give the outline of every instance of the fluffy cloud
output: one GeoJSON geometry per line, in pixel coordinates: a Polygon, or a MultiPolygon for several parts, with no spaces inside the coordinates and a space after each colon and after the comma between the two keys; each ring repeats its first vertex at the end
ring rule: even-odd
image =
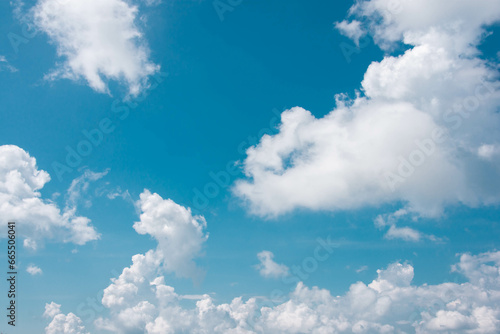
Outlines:
{"type": "Polygon", "coordinates": [[[107,80],[115,80],[126,85],[131,96],[137,95],[148,86],[148,77],[158,71],[160,67],[149,60],[149,50],[142,34],[135,23],[139,9],[122,0],[74,0],[70,1],[50,0],[39,0],[33,10],[35,22],[39,29],[47,34],[52,42],[56,45],[58,56],[62,57],[62,62],[46,77],[50,79],[63,78],[74,80],[84,79],[95,90],[101,92],[108,92],[107,80]]]}
{"type": "Polygon", "coordinates": [[[345,20],[344,21],[336,23],[335,26],[342,34],[350,38],[351,39],[359,46],[359,39],[367,33],[361,28],[361,22],[356,20],[349,22],[345,20]]]}
{"type": "Polygon", "coordinates": [[[155,238],[158,243],[158,247],[156,251],[156,256],[160,257],[165,268],[169,272],[175,272],[176,276],[196,279],[200,279],[203,275],[203,271],[197,268],[193,260],[202,255],[202,248],[209,235],[204,232],[206,226],[206,222],[203,216],[193,216],[190,209],[179,205],[169,199],[164,199],[156,193],[152,195],[147,189],[140,195],[140,199],[137,204],[141,211],[140,220],[133,225],[134,229],[140,234],[148,234],[155,238]]]}
{"type": "Polygon", "coordinates": [[[54,239],[82,245],[90,241],[99,239],[99,235],[86,217],[76,216],[76,206],[70,206],[61,211],[56,204],[48,200],[44,200],[39,192],[50,179],[49,174],[42,170],[38,170],[35,159],[22,149],[13,145],[2,145],[0,149],[0,216],[3,221],[16,221],[18,234],[25,238],[24,246],[34,249],[38,248],[38,243],[44,239],[54,239]]]}
{"type": "MultiPolygon", "coordinates": [[[[245,300],[241,297],[234,298],[230,303],[217,304],[210,295],[193,296],[180,294],[175,288],[166,284],[164,273],[177,270],[184,273],[185,267],[171,267],[180,262],[170,259],[168,253],[164,252],[164,243],[175,234],[185,245],[202,244],[206,238],[202,231],[206,224],[204,218],[191,216],[190,210],[145,190],[137,204],[142,209],[141,220],[134,225],[138,233],[148,233],[158,241],[158,247],[132,257],[132,265],[124,269],[103,292],[102,304],[110,311],[108,316],[98,318],[94,324],[96,328],[122,334],[143,333],[153,334],[184,333],[232,333],[237,334],[278,333],[433,333],[437,331],[459,333],[497,333],[500,329],[500,252],[489,252],[477,255],[462,254],[458,263],[452,266],[451,270],[464,276],[466,283],[454,283],[448,282],[436,285],[413,285],[414,269],[410,264],[397,262],[377,271],[377,277],[369,284],[359,282],[352,284],[345,294],[333,297],[329,291],[315,287],[309,288],[297,280],[289,280],[290,294],[275,290],[268,298],[256,297],[245,300]]],[[[73,314],[61,314],[59,305],[52,303],[46,306],[45,316],[52,319],[46,333],[83,333],[85,329],[79,319],[73,314]]],[[[199,256],[199,247],[191,247],[191,251],[184,251],[182,257],[190,268],[194,257],[199,256]]],[[[262,252],[261,257],[264,262],[273,259],[270,252],[262,252]]],[[[387,221],[406,213],[402,212],[383,218],[387,221]]]]}
{"type": "Polygon", "coordinates": [[[261,263],[255,266],[257,270],[259,270],[260,275],[266,278],[278,278],[286,276],[289,274],[289,269],[286,265],[277,263],[273,260],[274,256],[273,252],[267,251],[263,251],[259,253],[258,252],[257,256],[260,262],[261,263]]]}
{"type": "Polygon", "coordinates": [[[162,304],[168,304],[171,300],[192,299],[197,297],[189,296],[184,297],[175,294],[173,288],[164,285],[163,272],[174,272],[177,276],[193,278],[196,282],[203,277],[203,271],[195,266],[194,259],[202,255],[202,247],[209,235],[205,234],[206,222],[203,216],[193,216],[190,209],[181,206],[169,199],[165,199],[145,189],[136,205],[141,210],[140,221],[134,224],[134,229],[140,234],[150,234],[157,242],[159,247],[144,254],[137,254],[132,257],[132,265],[124,269],[120,276],[112,280],[112,284],[105,289],[102,300],[103,305],[111,310],[112,319],[98,319],[97,323],[98,327],[117,332],[131,332],[144,329],[147,324],[154,329],[162,324],[151,324],[158,312],[157,307],[147,300],[157,296],[162,304]]]}
{"type": "Polygon", "coordinates": [[[416,37],[430,37],[426,34],[432,31],[443,30],[453,34],[456,40],[447,39],[445,44],[447,48],[451,45],[474,52],[474,44],[478,43],[484,25],[491,25],[500,19],[500,5],[497,1],[487,0],[470,1],[472,0],[440,1],[424,0],[420,1],[408,0],[370,0],[359,2],[350,9],[350,13],[365,20],[366,25],[374,37],[376,42],[382,45],[388,46],[388,44],[403,40],[406,44],[416,45],[411,42],[416,37]]]}
{"type": "Polygon", "coordinates": [[[330,292],[316,287],[310,288],[299,282],[285,301],[250,299],[244,301],[240,296],[229,303],[218,304],[208,295],[203,295],[191,308],[180,303],[183,298],[174,288],[165,284],[165,279],[157,270],[153,270],[155,261],[147,254],[134,259],[134,264],[125,270],[122,276],[129,275],[132,294],[123,293],[121,304],[103,302],[111,311],[112,317],[107,319],[99,318],[95,325],[115,333],[131,333],[142,332],[150,334],[185,333],[385,333],[433,333],[437,332],[470,333],[497,333],[500,329],[500,252],[490,252],[477,255],[463,254],[452,270],[462,274],[468,279],[466,283],[450,283],[416,286],[412,285],[415,270],[410,264],[397,262],[377,271],[377,278],[368,284],[360,282],[352,284],[348,292],[341,296],[332,296],[330,292]]]}
{"type": "Polygon", "coordinates": [[[26,269],[26,270],[29,274],[34,276],[35,275],[41,275],[43,273],[42,269],[37,266],[33,265],[29,265],[26,269]]]}
{"type": "Polygon", "coordinates": [[[60,305],[53,302],[50,304],[45,304],[45,310],[44,317],[51,319],[50,323],[45,329],[45,334],[89,334],[85,329],[80,318],[78,318],[75,314],[71,313],[65,315],[61,313],[60,309],[60,305]]]}
{"type": "Polygon", "coordinates": [[[310,112],[298,107],[283,112],[278,135],[263,135],[259,144],[248,149],[243,166],[248,179],[237,181],[233,191],[246,202],[254,214],[273,217],[300,208],[315,210],[343,210],[403,201],[409,211],[430,217],[440,215],[446,206],[459,203],[470,206],[499,203],[500,158],[495,149],[500,142],[499,128],[500,118],[497,112],[500,101],[498,74],[495,66],[480,58],[477,46],[484,35],[483,26],[497,22],[500,18],[500,5],[494,1],[405,1],[373,0],[358,3],[350,10],[357,20],[338,24],[339,28],[355,40],[361,36],[360,31],[370,33],[378,44],[389,50],[397,42],[403,41],[409,49],[400,56],[386,56],[381,62],[373,62],[367,70],[361,85],[362,94],[353,99],[338,94],[336,109],[322,118],[316,118],[310,112]]]}

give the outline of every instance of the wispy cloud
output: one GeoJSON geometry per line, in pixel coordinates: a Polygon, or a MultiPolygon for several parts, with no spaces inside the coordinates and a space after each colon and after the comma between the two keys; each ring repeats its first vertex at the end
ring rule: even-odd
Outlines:
{"type": "Polygon", "coordinates": [[[0,55],[0,72],[2,71],[17,72],[18,70],[16,68],[9,64],[9,63],[5,57],[0,55]]]}

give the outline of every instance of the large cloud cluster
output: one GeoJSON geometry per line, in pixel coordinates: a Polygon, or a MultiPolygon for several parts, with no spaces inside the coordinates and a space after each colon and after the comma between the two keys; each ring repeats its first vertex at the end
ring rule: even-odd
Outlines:
{"type": "Polygon", "coordinates": [[[314,287],[310,288],[299,282],[285,301],[236,298],[229,303],[216,304],[213,298],[207,294],[200,297],[191,308],[185,306],[184,299],[193,299],[176,292],[174,288],[165,284],[165,279],[159,270],[158,263],[151,251],[146,254],[134,256],[133,265],[125,269],[119,279],[123,283],[119,287],[116,282],[107,289],[102,303],[111,310],[111,318],[99,318],[96,322],[97,327],[116,333],[139,333],[158,334],[181,333],[261,333],[404,333],[497,333],[500,329],[500,252],[491,252],[478,255],[462,254],[459,263],[451,268],[467,277],[467,283],[450,283],[416,286],[411,284],[415,269],[407,263],[393,263],[385,269],[377,271],[378,277],[369,284],[358,282],[352,285],[347,293],[342,296],[332,296],[329,291],[314,287]],[[110,288],[113,288],[114,298],[110,299],[110,288]]]}
{"type": "MultiPolygon", "coordinates": [[[[171,272],[181,276],[200,273],[193,262],[200,254],[207,237],[205,232],[206,224],[204,217],[192,215],[190,210],[145,189],[137,203],[142,212],[139,221],[133,225],[138,233],[151,235],[158,241],[158,247],[132,257],[132,264],[128,267],[103,290],[102,305],[109,310],[109,315],[99,317],[94,324],[96,328],[114,333],[128,334],[137,333],[159,334],[178,333],[252,333],[256,334],[277,333],[429,333],[442,332],[465,333],[497,333],[500,329],[500,252],[488,252],[477,255],[463,254],[451,270],[464,276],[465,283],[444,283],[436,285],[412,285],[415,270],[410,264],[397,262],[377,271],[377,277],[369,285],[362,282],[353,283],[344,295],[333,297],[329,291],[315,287],[309,288],[302,282],[290,286],[291,291],[289,295],[281,291],[274,291],[269,297],[235,298],[229,303],[218,304],[212,295],[206,294],[199,296],[183,295],[166,283],[165,274],[171,272]],[[169,242],[180,248],[179,252],[170,251],[169,242]]],[[[49,334],[55,328],[78,328],[79,333],[85,331],[80,319],[71,313],[64,315],[59,310],[59,305],[53,303],[46,306],[46,316],[52,320],[46,330],[49,334]]],[[[289,274],[285,267],[274,262],[270,252],[258,253],[262,263],[261,270],[272,261],[273,270],[264,270],[266,274],[276,273],[276,265],[280,275],[289,274]]]]}
{"type": "Polygon", "coordinates": [[[500,4],[496,1],[453,1],[374,0],[360,2],[351,8],[352,21],[343,21],[336,26],[345,34],[356,40],[369,33],[381,47],[390,51],[401,42],[409,49],[399,56],[388,55],[368,67],[361,85],[361,93],[354,100],[338,94],[336,109],[322,118],[316,118],[308,111],[298,107],[283,112],[277,135],[263,135],[259,144],[248,149],[243,168],[248,178],[235,183],[234,192],[248,203],[253,213],[264,216],[275,216],[300,208],[315,210],[342,210],[403,201],[409,211],[428,216],[439,216],[447,205],[462,204],[474,206],[499,202],[500,154],[499,113],[500,98],[497,66],[481,58],[477,47],[485,34],[484,27],[500,20],[500,4]]]}
{"type": "Polygon", "coordinates": [[[49,74],[47,78],[65,78],[74,80],[83,79],[95,90],[101,92],[108,92],[107,80],[115,80],[125,84],[128,88],[130,95],[136,95],[148,86],[148,76],[153,74],[159,70],[159,66],[149,61],[149,51],[143,36],[136,23],[138,8],[122,0],[39,0],[33,10],[35,22],[39,29],[46,33],[57,48],[57,52],[63,61],[49,74]]]}
{"type": "MultiPolygon", "coordinates": [[[[25,238],[23,243],[27,247],[36,249],[39,243],[46,239],[54,239],[58,241],[71,242],[80,245],[99,238],[99,235],[90,223],[90,219],[76,215],[76,202],[69,203],[62,211],[54,202],[42,198],[39,190],[43,188],[46,183],[50,181],[50,177],[48,173],[37,168],[36,160],[25,151],[17,146],[11,145],[2,145],[0,149],[0,218],[4,221],[12,221],[16,222],[19,235],[25,238]]],[[[69,195],[76,194],[76,190],[72,188],[69,195]]]]}

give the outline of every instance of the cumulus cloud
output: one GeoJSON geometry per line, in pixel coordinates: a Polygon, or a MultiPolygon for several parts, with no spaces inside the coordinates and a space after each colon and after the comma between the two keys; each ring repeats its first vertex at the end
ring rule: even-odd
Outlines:
{"type": "Polygon", "coordinates": [[[280,278],[289,275],[289,269],[286,265],[277,263],[273,260],[274,256],[273,252],[267,251],[262,251],[257,254],[260,263],[254,267],[259,271],[260,275],[266,278],[280,278]]]}
{"type": "Polygon", "coordinates": [[[409,211],[430,217],[440,216],[447,205],[461,204],[471,206],[499,203],[500,157],[493,148],[500,142],[498,108],[500,101],[498,74],[496,66],[481,58],[477,47],[485,34],[484,27],[500,20],[500,5],[494,1],[405,1],[373,0],[359,2],[350,11],[356,20],[338,25],[343,32],[352,30],[351,37],[356,40],[360,30],[370,34],[381,47],[389,51],[397,42],[403,42],[408,49],[400,56],[388,55],[368,67],[356,98],[352,99],[337,94],[336,108],[326,116],[317,118],[304,108],[296,107],[282,113],[278,134],[262,136],[259,144],[248,149],[243,165],[247,179],[236,181],[233,192],[248,204],[251,213],[271,218],[298,209],[321,210],[345,210],[402,202],[409,211]]]}
{"type": "MultiPolygon", "coordinates": [[[[182,295],[173,287],[166,284],[164,273],[175,269],[167,264],[169,254],[164,252],[163,245],[174,233],[187,245],[199,244],[207,238],[200,231],[205,227],[204,218],[191,216],[190,210],[145,190],[137,204],[142,209],[141,220],[134,225],[138,233],[148,233],[158,241],[158,247],[132,257],[132,262],[104,291],[102,303],[109,311],[109,315],[97,319],[94,324],[99,329],[121,334],[144,333],[152,334],[185,333],[243,333],[247,334],[284,333],[430,333],[438,331],[458,333],[497,333],[500,329],[500,252],[489,252],[476,255],[462,254],[457,264],[452,266],[451,270],[465,277],[466,283],[452,283],[413,285],[414,267],[408,263],[395,262],[383,269],[377,270],[377,277],[369,284],[359,282],[352,284],[345,294],[335,297],[327,290],[316,287],[309,288],[303,282],[289,281],[290,291],[288,295],[282,291],[273,291],[268,298],[254,297],[247,299],[236,297],[229,303],[218,303],[208,294],[198,296],[182,295]]],[[[84,333],[85,329],[78,317],[71,313],[63,315],[58,304],[52,303],[46,306],[45,317],[52,319],[46,333],[84,333]]],[[[199,252],[199,248],[195,246],[196,252],[188,251],[181,256],[188,264],[199,252]]],[[[272,260],[271,252],[262,254],[263,261],[272,260]]],[[[184,268],[178,267],[179,271],[184,272],[184,268]]]]}
{"type": "MultiPolygon", "coordinates": [[[[146,333],[150,334],[187,333],[243,333],[248,334],[289,333],[433,333],[437,331],[459,333],[497,333],[500,329],[500,252],[489,252],[476,255],[462,254],[457,264],[452,266],[451,270],[464,276],[466,283],[447,282],[435,285],[413,285],[414,267],[408,263],[395,262],[383,269],[377,270],[377,277],[369,284],[359,282],[352,284],[346,294],[334,296],[327,290],[316,287],[309,288],[302,282],[292,286],[293,280],[288,283],[291,291],[288,295],[282,291],[273,291],[268,298],[254,297],[247,299],[236,297],[229,303],[218,303],[208,294],[197,296],[182,295],[173,287],[166,284],[164,272],[168,271],[165,265],[166,258],[160,247],[164,232],[158,232],[177,225],[169,222],[190,222],[198,227],[199,219],[190,216],[189,210],[145,190],[138,204],[149,217],[162,217],[159,221],[164,228],[141,216],[142,227],[137,227],[138,233],[143,227],[158,238],[158,248],[132,257],[132,265],[124,269],[103,292],[102,304],[110,311],[108,316],[98,318],[95,323],[96,328],[119,334],[146,333]]],[[[53,303],[46,306],[46,316],[53,319],[46,332],[55,334],[55,328],[77,326],[76,333],[84,331],[83,326],[72,313],[65,315],[61,314],[59,305],[53,303]]],[[[189,238],[199,241],[199,234],[187,233],[184,242],[190,244],[189,238]]],[[[268,252],[262,258],[272,258],[268,252]]]]}
{"type": "Polygon", "coordinates": [[[388,239],[402,239],[408,241],[420,241],[422,237],[421,233],[418,231],[414,229],[407,227],[397,227],[393,225],[392,225],[387,232],[385,236],[388,239]]]}
{"type": "Polygon", "coordinates": [[[126,332],[143,331],[148,323],[151,328],[162,324],[153,325],[154,315],[158,315],[158,307],[148,299],[157,296],[161,304],[167,304],[171,301],[185,299],[191,300],[199,298],[195,296],[178,296],[172,288],[164,285],[163,273],[174,272],[177,276],[191,278],[197,281],[203,277],[203,271],[196,266],[194,259],[202,255],[202,247],[209,235],[204,232],[207,224],[203,216],[193,216],[190,209],[179,205],[169,199],[165,199],[145,189],[136,205],[141,210],[140,221],[135,223],[133,227],[140,234],[149,234],[157,241],[158,245],[156,249],[150,250],[144,254],[137,254],[132,257],[132,265],[124,269],[118,278],[112,279],[112,283],[104,290],[102,304],[111,310],[112,318],[108,319],[101,318],[96,322],[98,327],[116,332],[126,332]]]}
{"type": "Polygon", "coordinates": [[[41,275],[43,273],[42,269],[35,265],[29,265],[26,269],[26,270],[29,274],[34,276],[35,275],[41,275]]]}
{"type": "Polygon", "coordinates": [[[5,221],[16,221],[18,234],[26,239],[22,242],[25,247],[36,249],[39,243],[45,239],[50,239],[82,245],[90,241],[99,239],[99,235],[90,223],[90,219],[76,215],[76,206],[66,207],[62,212],[54,202],[42,198],[39,190],[43,188],[46,183],[50,181],[50,177],[48,173],[37,168],[36,160],[21,148],[13,145],[2,145],[0,149],[0,217],[5,221]]]}
{"type": "Polygon", "coordinates": [[[109,80],[117,81],[127,86],[130,95],[135,96],[148,86],[148,77],[159,70],[159,66],[150,61],[148,48],[143,35],[136,24],[139,9],[122,0],[74,0],[70,1],[48,0],[39,0],[33,10],[36,26],[48,35],[51,41],[57,48],[57,53],[61,61],[54,70],[47,75],[48,79],[64,78],[74,80],[84,79],[91,88],[99,92],[107,93],[109,80]]]}
{"type": "Polygon", "coordinates": [[[140,234],[148,234],[154,238],[158,243],[158,247],[155,253],[160,259],[168,272],[174,272],[177,276],[186,278],[199,279],[203,276],[203,271],[195,266],[194,259],[202,255],[202,248],[209,235],[205,233],[206,223],[204,216],[193,216],[190,209],[177,204],[170,199],[164,199],[158,194],[146,190],[140,195],[140,199],[137,204],[141,211],[140,220],[133,225],[134,229],[140,234]]]}
{"type": "Polygon", "coordinates": [[[216,304],[212,297],[204,295],[191,307],[181,304],[182,296],[177,293],[174,288],[165,284],[165,278],[153,269],[155,261],[147,254],[136,259],[129,269],[133,275],[125,269],[123,275],[129,275],[130,290],[135,293],[123,293],[121,303],[104,303],[110,310],[113,317],[97,319],[96,326],[117,333],[135,333],[139,332],[164,334],[173,333],[319,333],[419,333],[451,332],[456,333],[497,333],[500,329],[500,252],[489,252],[477,255],[462,254],[458,263],[451,269],[466,276],[467,282],[461,284],[448,282],[436,285],[413,286],[414,269],[410,264],[397,262],[377,271],[377,276],[369,285],[362,282],[354,283],[344,295],[333,297],[329,291],[315,287],[309,288],[300,282],[292,289],[286,300],[278,301],[251,298],[245,301],[242,297],[235,298],[230,303],[216,304]]]}
{"type": "Polygon", "coordinates": [[[62,314],[60,310],[61,305],[52,302],[51,304],[45,304],[45,310],[44,317],[51,319],[50,323],[45,329],[45,334],[90,334],[85,329],[82,323],[81,319],[74,314],[70,313],[66,315],[62,314]]]}

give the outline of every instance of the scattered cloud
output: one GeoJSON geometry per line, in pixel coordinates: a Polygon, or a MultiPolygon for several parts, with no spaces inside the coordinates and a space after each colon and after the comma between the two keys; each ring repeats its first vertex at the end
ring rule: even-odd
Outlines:
{"type": "Polygon", "coordinates": [[[500,142],[500,116],[497,111],[500,100],[498,69],[480,56],[477,48],[485,34],[485,27],[500,20],[500,4],[490,0],[453,2],[372,0],[359,2],[350,9],[355,21],[339,24],[341,31],[356,40],[362,30],[371,35],[377,44],[389,51],[398,43],[404,43],[409,49],[399,56],[386,55],[381,61],[370,63],[355,99],[337,94],[336,109],[319,119],[303,108],[296,107],[282,113],[278,134],[262,136],[259,143],[247,150],[243,166],[247,178],[236,182],[232,191],[246,203],[253,214],[271,218],[299,209],[318,210],[348,210],[391,203],[402,203],[410,211],[426,217],[439,217],[447,206],[461,204],[473,207],[498,203],[500,182],[500,156],[490,147],[500,142]]]}
{"type": "Polygon", "coordinates": [[[53,239],[58,241],[74,243],[78,245],[82,245],[90,241],[99,239],[99,235],[91,224],[88,218],[76,215],[76,206],[66,207],[62,212],[55,203],[49,200],[43,199],[39,192],[50,179],[49,173],[37,168],[35,158],[31,157],[27,152],[17,146],[11,145],[2,145],[0,149],[0,216],[5,221],[20,221],[24,222],[17,227],[19,235],[24,238],[23,245],[28,248],[37,249],[40,242],[46,239],[53,239]]]}
{"type": "Polygon", "coordinates": [[[375,218],[374,223],[377,228],[382,229],[388,226],[390,226],[385,235],[385,239],[400,239],[406,241],[413,242],[417,242],[421,241],[425,239],[435,242],[441,242],[441,239],[433,235],[428,235],[416,230],[416,229],[409,227],[398,227],[397,225],[398,221],[406,216],[410,216],[413,221],[414,222],[418,221],[418,215],[413,214],[408,210],[403,208],[398,210],[393,213],[379,215],[375,218]]]}
{"type": "MultiPolygon", "coordinates": [[[[500,260],[500,252],[488,252],[477,255],[463,254],[451,270],[465,277],[466,283],[452,283],[413,285],[414,269],[409,263],[394,262],[386,268],[377,270],[377,276],[371,283],[355,282],[344,295],[334,296],[329,291],[315,287],[309,288],[300,281],[285,299],[280,299],[255,297],[245,300],[241,297],[236,297],[229,303],[217,304],[209,294],[193,296],[179,294],[173,287],[166,284],[164,272],[171,271],[165,264],[165,254],[162,250],[162,239],[166,230],[180,231],[176,225],[190,221],[198,231],[200,218],[194,219],[189,210],[145,190],[138,203],[143,210],[141,227],[135,226],[139,233],[147,231],[158,240],[158,248],[132,257],[132,265],[124,269],[104,291],[102,303],[109,311],[109,316],[97,318],[94,325],[99,329],[121,334],[144,333],[154,334],[183,333],[298,333],[391,333],[406,332],[427,333],[439,331],[458,333],[497,333],[500,329],[500,260]]],[[[79,319],[73,314],[61,314],[59,304],[47,304],[45,316],[52,319],[46,333],[58,333],[55,328],[75,328],[74,333],[83,333],[84,329],[79,319]]],[[[183,233],[183,244],[199,244],[200,233],[183,233]]],[[[273,259],[269,252],[262,255],[263,262],[273,259]]]]}
{"type": "Polygon", "coordinates": [[[281,278],[285,276],[289,275],[289,268],[285,265],[276,263],[273,259],[275,255],[271,252],[265,250],[257,254],[260,263],[254,267],[259,271],[259,272],[262,277],[269,278],[281,278]]]}
{"type": "Polygon", "coordinates": [[[43,273],[42,269],[35,265],[30,264],[26,269],[26,270],[29,274],[34,276],[35,275],[41,275],[43,273]]]}
{"type": "Polygon", "coordinates": [[[48,35],[51,41],[57,48],[57,53],[61,60],[55,69],[45,77],[50,80],[60,78],[75,80],[84,79],[92,89],[104,93],[109,93],[108,81],[113,80],[123,84],[127,87],[130,95],[135,96],[149,86],[148,77],[158,71],[160,67],[149,60],[150,52],[144,37],[136,24],[139,9],[123,0],[75,0],[69,1],[47,0],[39,0],[37,4],[32,10],[37,27],[48,35]]]}

